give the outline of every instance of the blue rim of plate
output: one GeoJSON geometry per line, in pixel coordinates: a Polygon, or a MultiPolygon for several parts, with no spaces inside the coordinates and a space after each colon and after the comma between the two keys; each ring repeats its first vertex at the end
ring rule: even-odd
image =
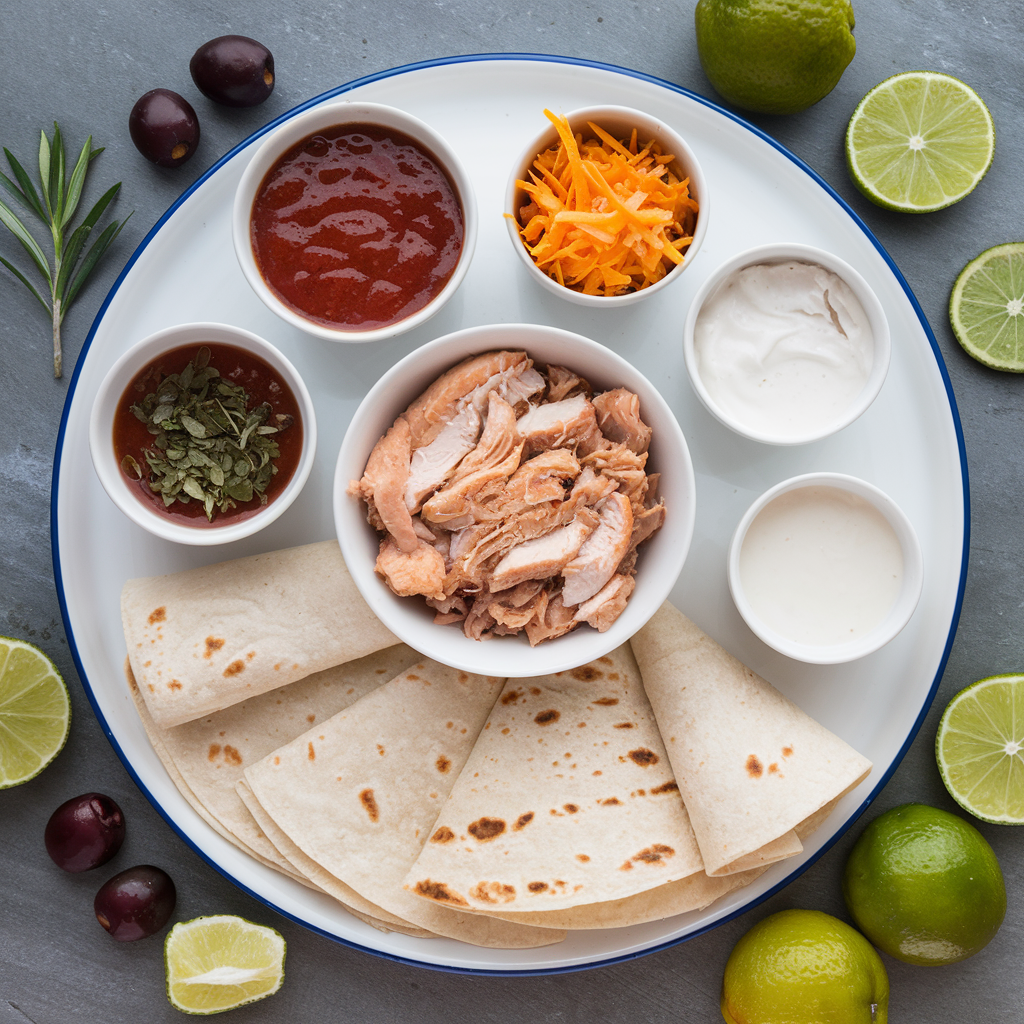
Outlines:
{"type": "Polygon", "coordinates": [[[164,820],[192,851],[244,892],[291,921],[342,945],[402,964],[448,973],[501,977],[523,977],[563,974],[618,964],[643,957],[693,939],[739,917],[774,896],[818,861],[851,827],[887,784],[915,739],[932,704],[948,660],[961,613],[967,574],[970,532],[969,480],[963,431],[949,375],[936,340],[918,300],[889,254],[856,212],[816,171],[765,132],[715,103],[683,87],[648,74],[610,64],[578,58],[528,53],[494,53],[454,56],[404,65],[353,80],[296,106],[249,136],[214,164],[169,207],[135,250],[103,301],[79,355],[61,417],[52,476],[50,514],[52,559],[60,610],[75,667],[100,726],[130,776],[164,820]],[[57,512],[60,469],[67,421],[83,363],[108,306],[136,261],[175,211],[228,161],[273,129],[319,103],[374,82],[429,68],[485,61],[529,61],[585,67],[627,76],[661,87],[710,108],[772,146],[822,187],[871,241],[903,289],[927,337],[943,381],[956,434],[964,494],[964,536],[960,575],[954,612],[938,669],[918,716],[891,765],[858,808],[822,848],[772,888],[729,915],[695,931],[640,951],[562,967],[511,970],[470,968],[428,963],[371,948],[332,934],[295,916],[244,885],[195,845],[142,782],[101,713],[84,670],[70,625],[60,563],[57,512]]]}

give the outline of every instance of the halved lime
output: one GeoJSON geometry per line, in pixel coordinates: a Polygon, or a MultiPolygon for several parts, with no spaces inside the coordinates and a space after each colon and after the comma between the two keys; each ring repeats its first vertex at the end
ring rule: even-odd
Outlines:
{"type": "Polygon", "coordinates": [[[165,962],[168,999],[175,1008],[189,1014],[209,1015],[238,1007],[264,998],[277,992],[284,980],[285,939],[274,928],[258,925],[233,915],[213,915],[175,924],[165,940],[165,962]]]}
{"type": "Polygon", "coordinates": [[[941,718],[936,740],[936,757],[942,779],[953,798],[969,813],[988,822],[1002,824],[1024,824],[1024,674],[1006,674],[983,679],[960,691],[950,702],[941,718]]]}
{"type": "Polygon", "coordinates": [[[924,213],[947,207],[970,193],[988,170],[993,158],[995,139],[993,120],[985,104],[969,86],[949,75],[924,70],[898,74],[880,83],[861,100],[849,123],[846,138],[846,153],[849,172],[857,188],[875,204],[904,212],[924,213]]]}
{"type": "Polygon", "coordinates": [[[58,671],[47,655],[30,643],[0,636],[0,790],[26,782],[40,773],[56,756],[64,746],[70,726],[70,703],[67,689],[58,671]]]}
{"type": "Polygon", "coordinates": [[[1011,242],[988,249],[966,265],[956,280],[951,294],[949,312],[951,326],[962,347],[974,358],[992,368],[1012,372],[1024,372],[1024,242],[1011,242]]]}

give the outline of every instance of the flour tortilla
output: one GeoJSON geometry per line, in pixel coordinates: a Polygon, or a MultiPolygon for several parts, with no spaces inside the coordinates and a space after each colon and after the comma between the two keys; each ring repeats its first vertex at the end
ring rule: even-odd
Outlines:
{"type": "Polygon", "coordinates": [[[631,641],[709,876],[714,877],[769,864],[801,851],[800,838],[823,820],[833,803],[867,777],[872,763],[811,718],[764,680],[733,657],[667,602],[631,641]]]}
{"type": "Polygon", "coordinates": [[[559,941],[565,932],[532,928],[454,910],[419,898],[402,889],[402,881],[430,833],[439,810],[471,750],[504,681],[476,676],[425,660],[244,771],[255,800],[290,841],[325,872],[380,908],[416,927],[473,944],[503,948],[527,948],[559,941]]]}
{"type": "Polygon", "coordinates": [[[128,580],[121,596],[122,618],[130,664],[152,719],[161,728],[169,728],[210,714],[328,668],[361,658],[398,642],[363,601],[344,564],[336,541],[327,541],[229,561],[159,577],[128,580]]]}
{"type": "MultiPolygon", "coordinates": [[[[632,653],[626,644],[600,660],[565,673],[509,681],[491,712],[487,724],[404,885],[428,900],[436,891],[474,911],[501,912],[503,921],[542,911],[551,913],[620,900],[702,872],[703,863],[632,653]]],[[[550,919],[567,925],[585,915],[568,915],[550,919]]],[[[622,920],[633,920],[627,907],[622,920]]]]}

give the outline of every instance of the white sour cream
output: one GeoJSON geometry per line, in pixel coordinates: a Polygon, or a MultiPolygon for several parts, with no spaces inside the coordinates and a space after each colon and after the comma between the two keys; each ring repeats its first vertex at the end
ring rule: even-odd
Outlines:
{"type": "Polygon", "coordinates": [[[867,634],[884,619],[900,594],[905,566],[900,543],[891,525],[870,502],[845,490],[824,486],[810,486],[783,493],[763,508],[752,522],[741,546],[739,571],[742,588],[756,615],[770,628],[790,640],[813,646],[827,646],[849,642],[867,634]]]}
{"type": "Polygon", "coordinates": [[[840,420],[863,390],[872,369],[874,341],[866,313],[851,289],[839,276],[819,265],[791,260],[747,266],[729,275],[704,303],[694,326],[694,348],[701,380],[716,406],[749,430],[782,439],[803,437],[823,431],[840,420]]]}

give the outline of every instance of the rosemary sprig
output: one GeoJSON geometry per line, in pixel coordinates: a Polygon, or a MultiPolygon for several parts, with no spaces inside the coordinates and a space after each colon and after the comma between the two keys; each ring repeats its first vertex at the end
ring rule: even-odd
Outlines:
{"type": "Polygon", "coordinates": [[[4,151],[16,181],[0,172],[0,184],[49,228],[52,238],[54,255],[52,268],[41,246],[10,208],[0,199],[0,220],[22,245],[45,282],[49,297],[49,304],[24,273],[2,256],[0,261],[36,298],[51,318],[53,334],[54,377],[61,378],[62,360],[60,332],[62,320],[91,272],[129,219],[108,224],[86,253],[84,244],[122,185],[116,183],[100,198],[79,225],[66,237],[80,201],[89,165],[103,150],[92,148],[92,136],[87,139],[70,174],[66,173],[65,149],[59,127],[55,121],[52,142],[42,130],[38,157],[40,189],[38,194],[29,175],[8,149],[4,151]]]}

